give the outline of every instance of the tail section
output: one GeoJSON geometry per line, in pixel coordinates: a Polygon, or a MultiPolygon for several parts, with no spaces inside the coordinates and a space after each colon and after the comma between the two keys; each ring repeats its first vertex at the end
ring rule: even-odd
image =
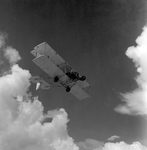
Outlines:
{"type": "Polygon", "coordinates": [[[30,79],[30,80],[32,83],[36,83],[36,90],[40,89],[38,88],[45,89],[50,89],[51,87],[52,86],[41,78],[42,77],[36,76],[32,76],[30,79]]]}

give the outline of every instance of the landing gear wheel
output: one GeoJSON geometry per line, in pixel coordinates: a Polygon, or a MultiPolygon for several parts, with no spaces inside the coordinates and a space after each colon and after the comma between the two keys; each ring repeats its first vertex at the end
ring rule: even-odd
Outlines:
{"type": "Polygon", "coordinates": [[[82,81],[86,80],[86,76],[81,76],[83,77],[80,77],[81,82],[82,81]]]}
{"type": "Polygon", "coordinates": [[[69,92],[70,91],[70,87],[68,85],[66,88],[66,92],[69,92]]]}
{"type": "Polygon", "coordinates": [[[58,82],[59,78],[57,77],[55,77],[54,80],[54,82],[58,82]]]}

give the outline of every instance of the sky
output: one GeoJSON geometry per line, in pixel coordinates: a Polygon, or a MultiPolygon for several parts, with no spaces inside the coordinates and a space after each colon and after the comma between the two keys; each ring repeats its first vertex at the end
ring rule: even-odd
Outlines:
{"type": "Polygon", "coordinates": [[[0,54],[0,90],[0,104],[0,150],[33,150],[47,149],[94,150],[106,150],[120,148],[120,150],[128,149],[139,150],[146,150],[147,132],[147,99],[147,80],[146,76],[147,72],[147,54],[146,49],[147,29],[146,25],[147,21],[147,2],[144,0],[86,0],[25,0],[0,0],[0,45],[1,49],[0,54]],[[76,70],[82,75],[86,76],[88,81],[91,86],[90,92],[91,98],[80,101],[62,88],[56,87],[49,90],[35,90],[35,85],[30,83],[29,78],[32,76],[40,75],[44,72],[36,66],[32,61],[34,57],[29,53],[37,45],[45,41],[56,51],[76,70]]]}

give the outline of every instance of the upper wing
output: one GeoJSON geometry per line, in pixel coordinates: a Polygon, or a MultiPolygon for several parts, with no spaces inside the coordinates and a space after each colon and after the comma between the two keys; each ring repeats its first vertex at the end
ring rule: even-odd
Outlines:
{"type": "Polygon", "coordinates": [[[45,42],[44,42],[40,44],[35,47],[33,51],[30,52],[36,57],[40,56],[41,55],[47,56],[51,61],[55,64],[64,72],[66,72],[70,70],[74,70],[72,68],[60,55],[54,50],[45,42]]]}
{"type": "MultiPolygon", "coordinates": [[[[65,75],[63,71],[58,67],[47,57],[43,55],[38,56],[37,58],[33,59],[33,62],[39,67],[53,78],[56,76],[61,76],[61,77],[65,75]]],[[[67,78],[68,80],[68,77],[67,78]]]]}
{"type": "Polygon", "coordinates": [[[66,63],[64,59],[55,51],[45,42],[44,42],[40,44],[35,47],[33,51],[30,52],[36,57],[40,55],[43,55],[48,57],[54,64],[59,65],[65,63],[66,63]]]}
{"type": "Polygon", "coordinates": [[[67,75],[65,74],[66,70],[67,69],[71,69],[71,68],[60,55],[57,54],[48,44],[44,42],[35,47],[33,51],[30,52],[37,58],[33,59],[33,62],[42,69],[53,78],[56,76],[59,76],[60,78],[59,83],[65,87],[70,86],[71,88],[71,89],[70,93],[74,95],[76,97],[81,100],[82,99],[86,99],[84,98],[91,97],[85,92],[85,88],[90,87],[90,85],[85,81],[78,81],[75,83],[73,83],[69,82],[69,79],[67,75]]]}

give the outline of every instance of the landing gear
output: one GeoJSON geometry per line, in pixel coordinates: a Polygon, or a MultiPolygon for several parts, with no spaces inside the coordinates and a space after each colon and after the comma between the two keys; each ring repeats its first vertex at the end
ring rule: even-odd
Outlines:
{"type": "Polygon", "coordinates": [[[78,79],[82,81],[86,80],[86,76],[83,76],[78,79]]]}
{"type": "Polygon", "coordinates": [[[69,92],[71,88],[68,86],[66,88],[66,92],[69,92]]]}
{"type": "Polygon", "coordinates": [[[59,80],[60,79],[56,76],[54,79],[54,82],[58,82],[59,80]]]}

